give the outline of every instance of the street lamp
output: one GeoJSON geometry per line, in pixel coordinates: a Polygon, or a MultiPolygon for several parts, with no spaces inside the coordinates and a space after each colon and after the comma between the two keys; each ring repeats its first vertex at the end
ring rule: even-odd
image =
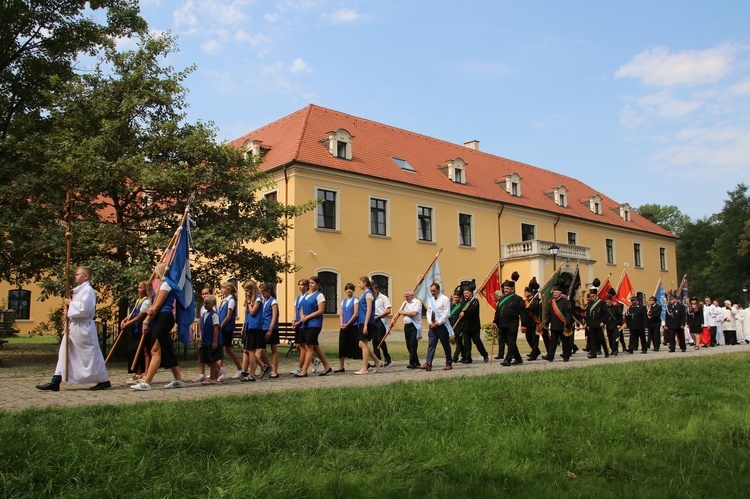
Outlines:
{"type": "Polygon", "coordinates": [[[553,272],[557,269],[556,262],[556,258],[559,252],[560,248],[557,244],[553,242],[553,244],[549,247],[549,251],[553,259],[553,272]]]}
{"type": "Polygon", "coordinates": [[[743,303],[746,308],[748,305],[747,298],[747,294],[748,288],[745,286],[744,285],[742,289],[743,291],[743,299],[744,297],[743,303]]]}

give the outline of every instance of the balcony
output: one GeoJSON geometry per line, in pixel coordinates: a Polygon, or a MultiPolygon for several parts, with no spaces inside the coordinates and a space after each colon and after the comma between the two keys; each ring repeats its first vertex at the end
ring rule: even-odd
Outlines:
{"type": "MultiPolygon", "coordinates": [[[[508,260],[541,257],[550,257],[549,247],[554,243],[550,241],[534,240],[511,243],[502,245],[502,260],[508,260]]],[[[555,243],[560,248],[557,257],[559,263],[565,259],[577,261],[590,261],[590,248],[576,245],[555,243]]]]}

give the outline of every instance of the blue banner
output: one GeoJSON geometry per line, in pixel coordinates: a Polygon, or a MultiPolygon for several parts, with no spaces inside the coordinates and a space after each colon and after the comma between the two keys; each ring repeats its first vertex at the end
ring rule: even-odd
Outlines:
{"type": "Polygon", "coordinates": [[[175,253],[165,279],[172,289],[176,297],[176,321],[179,340],[186,346],[190,344],[191,336],[191,326],[195,318],[195,306],[193,286],[190,268],[189,245],[190,235],[189,218],[185,216],[185,222],[179,230],[181,231],[175,253]]]}

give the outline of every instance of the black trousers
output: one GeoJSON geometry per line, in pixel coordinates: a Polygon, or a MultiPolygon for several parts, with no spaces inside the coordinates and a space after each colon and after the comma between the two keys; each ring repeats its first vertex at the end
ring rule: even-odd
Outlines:
{"type": "Polygon", "coordinates": [[[563,334],[563,331],[550,330],[550,342],[547,354],[548,359],[554,359],[555,354],[558,342],[562,343],[562,359],[569,359],[572,354],[572,348],[574,341],[574,335],[572,334],[567,336],[563,334]]]}
{"type": "MultiPolygon", "coordinates": [[[[615,326],[614,328],[608,328],[606,334],[607,332],[607,337],[609,344],[610,350],[615,353],[618,352],[618,343],[619,331],[615,326]]],[[[624,349],[624,342],[623,347],[624,349]]]]}
{"type": "MultiPolygon", "coordinates": [[[[647,345],[652,347],[654,351],[658,351],[661,344],[659,326],[655,325],[656,326],[648,326],[648,332],[647,345]]],[[[666,344],[666,338],[665,341],[666,344]]]]}
{"type": "Polygon", "coordinates": [[[591,340],[591,349],[588,355],[593,358],[597,357],[597,353],[600,349],[604,350],[606,356],[608,356],[608,352],[603,330],[601,327],[591,327],[588,332],[591,340]]]}
{"type": "Polygon", "coordinates": [[[404,332],[405,340],[407,348],[409,355],[409,364],[413,366],[419,366],[420,364],[418,356],[418,349],[417,330],[413,323],[409,323],[404,325],[404,332]]]}
{"type": "Polygon", "coordinates": [[[527,326],[525,334],[527,343],[529,344],[530,350],[529,359],[536,359],[541,353],[539,346],[539,336],[536,331],[537,331],[537,326],[535,323],[532,327],[527,326]]]}
{"type": "Polygon", "coordinates": [[[504,360],[510,363],[513,358],[518,362],[522,362],[523,360],[520,354],[517,344],[518,330],[518,326],[512,326],[510,327],[501,327],[500,330],[501,343],[503,340],[507,347],[507,353],[504,360]]]}
{"type": "Polygon", "coordinates": [[[488,355],[488,353],[481,339],[481,330],[464,330],[463,334],[461,338],[463,347],[462,352],[464,358],[468,361],[472,361],[472,343],[476,345],[478,353],[484,358],[488,355]]]}
{"type": "Polygon", "coordinates": [[[669,345],[670,351],[675,351],[675,338],[676,338],[681,350],[685,352],[686,348],[684,334],[684,329],[679,328],[675,329],[670,327],[666,332],[665,336],[665,340],[669,345]]]}
{"type": "Polygon", "coordinates": [[[381,319],[377,319],[375,323],[375,332],[373,336],[373,352],[378,359],[381,360],[381,354],[380,350],[382,349],[383,354],[386,361],[391,359],[389,354],[386,341],[383,341],[379,349],[378,346],[385,336],[387,329],[385,325],[381,319]]]}
{"type": "Polygon", "coordinates": [[[717,345],[717,328],[716,326],[712,326],[708,329],[710,329],[710,347],[711,345],[713,347],[717,345]]]}
{"type": "Polygon", "coordinates": [[[631,353],[639,348],[639,340],[643,352],[646,352],[648,345],[646,341],[645,329],[630,329],[630,340],[628,349],[631,353]]]}

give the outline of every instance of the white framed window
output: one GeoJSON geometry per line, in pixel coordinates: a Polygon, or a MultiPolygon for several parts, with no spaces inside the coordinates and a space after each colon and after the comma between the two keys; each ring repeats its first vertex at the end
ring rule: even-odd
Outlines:
{"type": "Polygon", "coordinates": [[[605,246],[606,258],[607,264],[614,265],[616,260],[615,259],[615,252],[614,239],[610,238],[605,238],[605,246]]]}
{"type": "Polygon", "coordinates": [[[641,243],[635,243],[634,242],[633,247],[634,266],[640,268],[644,265],[642,265],[642,260],[641,243]]]}
{"type": "Polygon", "coordinates": [[[340,272],[331,268],[321,268],[316,271],[316,275],[320,278],[321,281],[319,290],[325,298],[325,305],[324,314],[337,314],[341,294],[340,291],[340,272]]]}
{"type": "Polygon", "coordinates": [[[328,132],[328,137],[321,142],[327,143],[327,148],[330,154],[334,157],[349,160],[353,158],[352,144],[354,137],[346,130],[344,128],[328,132]]]}
{"type": "Polygon", "coordinates": [[[561,207],[568,207],[567,188],[562,185],[555,188],[553,192],[554,194],[554,200],[557,205],[561,207]]]}
{"type": "Polygon", "coordinates": [[[532,224],[525,223],[521,223],[521,241],[531,241],[536,239],[536,225],[532,224]]]}
{"type": "Polygon", "coordinates": [[[379,197],[369,196],[369,208],[370,230],[370,235],[381,236],[390,236],[390,225],[389,221],[390,215],[390,204],[388,199],[379,197]]]}
{"type": "Polygon", "coordinates": [[[458,226],[459,246],[466,247],[474,247],[474,238],[473,215],[469,213],[464,213],[458,212],[458,226]]]}
{"type": "Polygon", "coordinates": [[[316,221],[316,228],[327,230],[340,230],[340,190],[324,187],[316,187],[316,193],[318,201],[316,221]]]}
{"type": "Polygon", "coordinates": [[[506,176],[504,182],[500,182],[508,194],[515,197],[521,197],[521,177],[517,173],[513,173],[506,176]]]}
{"type": "Polygon", "coordinates": [[[449,179],[456,183],[465,184],[466,182],[465,169],[467,165],[461,158],[456,158],[449,161],[448,164],[448,175],[449,179]]]}
{"type": "Polygon", "coordinates": [[[578,243],[578,234],[575,232],[568,231],[567,234],[567,238],[569,246],[570,245],[577,245],[578,243]]]}
{"type": "Polygon", "coordinates": [[[602,215],[601,204],[601,198],[598,194],[590,197],[589,200],[589,208],[591,212],[597,215],[602,215]]]}
{"type": "Polygon", "coordinates": [[[668,270],[667,259],[667,255],[666,248],[664,247],[660,247],[659,250],[659,254],[660,268],[663,272],[664,271],[668,270]]]}
{"type": "Polygon", "coordinates": [[[629,221],[631,220],[630,213],[631,209],[629,204],[628,203],[624,203],[619,206],[620,217],[625,221],[629,221]]]}
{"type": "Polygon", "coordinates": [[[417,205],[417,240],[424,242],[435,242],[435,237],[434,230],[435,232],[434,217],[435,209],[431,206],[417,205]]]}

